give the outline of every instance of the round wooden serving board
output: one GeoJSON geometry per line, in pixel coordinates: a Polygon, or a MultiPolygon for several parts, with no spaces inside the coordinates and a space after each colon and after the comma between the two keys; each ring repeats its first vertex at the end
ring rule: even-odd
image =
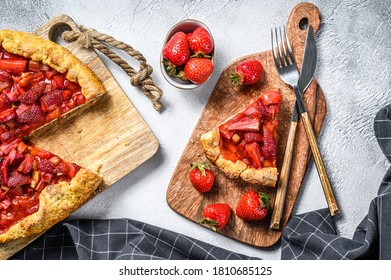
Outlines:
{"type": "MultiPolygon", "coordinates": [[[[270,215],[265,220],[258,222],[244,222],[235,215],[235,208],[240,198],[246,190],[253,189],[264,192],[269,194],[273,204],[277,188],[269,188],[253,186],[238,180],[230,180],[213,166],[212,168],[216,175],[215,184],[209,193],[203,194],[196,191],[192,186],[188,176],[191,161],[206,160],[199,140],[201,135],[217,126],[227,118],[244,109],[251,101],[259,96],[260,92],[275,88],[279,90],[283,97],[278,118],[279,122],[278,133],[278,155],[277,160],[278,170],[280,170],[284,153],[286,140],[295,99],[292,89],[281,81],[277,72],[271,50],[248,55],[233,62],[224,69],[194,130],[174,172],[168,187],[166,197],[168,205],[176,212],[193,221],[197,222],[202,216],[204,207],[209,204],[220,202],[228,203],[233,211],[228,225],[219,233],[248,244],[261,247],[268,247],[274,244],[280,239],[282,231],[269,229],[270,215]],[[257,84],[239,89],[233,89],[227,77],[228,73],[232,72],[238,63],[248,59],[257,59],[263,64],[265,72],[262,79],[257,84]]],[[[296,136],[294,153],[281,229],[285,226],[290,216],[306,171],[310,155],[310,149],[303,125],[299,122],[296,136]]],[[[287,23],[287,31],[298,65],[301,67],[307,29],[301,30],[299,26],[300,21],[306,18],[316,33],[320,26],[320,13],[315,5],[308,3],[300,3],[293,8],[287,23]]],[[[303,97],[316,132],[318,134],[324,121],[326,110],[326,101],[322,91],[314,78],[303,97]]],[[[264,40],[271,40],[269,37],[264,40]]]]}

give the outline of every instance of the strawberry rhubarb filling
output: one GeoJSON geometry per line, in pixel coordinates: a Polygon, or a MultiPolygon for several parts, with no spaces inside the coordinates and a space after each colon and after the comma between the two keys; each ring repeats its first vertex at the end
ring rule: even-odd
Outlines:
{"type": "Polygon", "coordinates": [[[60,73],[45,64],[18,56],[5,51],[0,44],[0,185],[0,234],[25,217],[36,212],[39,207],[39,195],[46,186],[63,181],[69,182],[81,168],[75,164],[63,160],[51,153],[24,143],[22,137],[27,136],[31,131],[48,123],[74,108],[86,102],[79,85],[66,79],[66,73],[60,73]]]}
{"type": "Polygon", "coordinates": [[[274,91],[269,91],[262,94],[257,100],[252,103],[243,111],[237,114],[224,123],[219,126],[220,138],[220,153],[223,158],[235,162],[240,160],[248,166],[252,168],[259,169],[267,167],[276,167],[276,153],[277,145],[276,141],[278,120],[277,115],[281,98],[280,92],[274,91]]]}
{"type": "Polygon", "coordinates": [[[38,211],[39,205],[39,195],[44,188],[48,185],[56,184],[60,181],[70,182],[75,176],[80,169],[78,165],[61,159],[57,156],[51,153],[35,147],[26,145],[19,137],[10,143],[0,145],[0,181],[1,185],[0,192],[0,234],[25,217],[38,211]]]}
{"type": "Polygon", "coordinates": [[[81,92],[81,87],[77,84],[66,79],[66,73],[60,73],[47,65],[5,51],[0,44],[0,140],[5,143],[9,142],[18,137],[26,135],[33,130],[59,117],[70,110],[86,102],[85,98],[81,92]]]}

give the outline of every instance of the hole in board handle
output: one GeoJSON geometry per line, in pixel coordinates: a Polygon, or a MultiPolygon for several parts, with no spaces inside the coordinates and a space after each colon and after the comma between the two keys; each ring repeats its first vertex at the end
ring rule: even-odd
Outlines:
{"type": "Polygon", "coordinates": [[[67,44],[61,37],[61,36],[63,32],[72,30],[71,26],[70,26],[66,23],[58,23],[51,28],[49,32],[49,39],[54,42],[63,46],[67,44]]]}
{"type": "Polygon", "coordinates": [[[299,22],[299,27],[302,31],[303,30],[307,29],[308,25],[308,18],[306,17],[304,18],[302,18],[299,22]]]}

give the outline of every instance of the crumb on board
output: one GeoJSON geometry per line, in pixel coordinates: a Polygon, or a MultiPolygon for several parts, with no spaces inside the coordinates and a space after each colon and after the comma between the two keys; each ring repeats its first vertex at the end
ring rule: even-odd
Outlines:
{"type": "Polygon", "coordinates": [[[81,134],[80,133],[84,130],[82,129],[80,129],[77,133],[81,134]]]}
{"type": "Polygon", "coordinates": [[[100,173],[101,170],[103,166],[102,164],[99,164],[97,168],[96,167],[96,172],[99,173],[100,173]]]}

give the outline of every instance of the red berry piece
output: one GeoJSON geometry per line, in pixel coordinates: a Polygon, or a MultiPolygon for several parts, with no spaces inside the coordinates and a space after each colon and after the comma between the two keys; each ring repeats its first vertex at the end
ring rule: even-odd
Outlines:
{"type": "Polygon", "coordinates": [[[209,227],[215,231],[224,228],[228,222],[230,218],[231,214],[231,209],[229,205],[224,203],[217,203],[206,206],[203,212],[203,214],[204,218],[199,221],[202,224],[208,225],[209,227]]]}
{"type": "Polygon", "coordinates": [[[260,78],[261,77],[264,70],[262,65],[259,61],[254,59],[255,60],[248,60],[241,63],[235,68],[235,72],[231,74],[230,75],[229,77],[231,81],[234,86],[249,85],[256,83],[260,78]]]}
{"type": "Polygon", "coordinates": [[[246,221],[256,221],[264,219],[266,216],[270,207],[270,200],[268,195],[251,190],[245,193],[240,200],[236,208],[236,215],[240,218],[246,221]]]}
{"type": "Polygon", "coordinates": [[[205,82],[211,75],[213,71],[214,67],[213,63],[210,59],[204,58],[191,58],[186,64],[183,73],[180,73],[178,77],[182,79],[186,79],[191,81],[192,83],[197,84],[201,84],[205,82]]]}
{"type": "Polygon", "coordinates": [[[209,54],[213,51],[214,46],[212,37],[206,29],[202,27],[199,27],[195,30],[188,36],[189,44],[190,49],[196,54],[208,55],[209,54]]]}
{"type": "Polygon", "coordinates": [[[214,173],[210,170],[210,166],[206,163],[205,163],[199,162],[201,163],[192,163],[191,166],[192,170],[190,171],[189,176],[191,182],[194,188],[198,191],[203,193],[206,192],[210,191],[214,183],[214,173]]]}
{"type": "Polygon", "coordinates": [[[163,57],[164,59],[169,61],[173,66],[181,66],[185,64],[189,59],[190,55],[189,45],[188,44],[188,40],[185,33],[181,32],[176,32],[171,38],[164,47],[163,52],[163,57]]]}

